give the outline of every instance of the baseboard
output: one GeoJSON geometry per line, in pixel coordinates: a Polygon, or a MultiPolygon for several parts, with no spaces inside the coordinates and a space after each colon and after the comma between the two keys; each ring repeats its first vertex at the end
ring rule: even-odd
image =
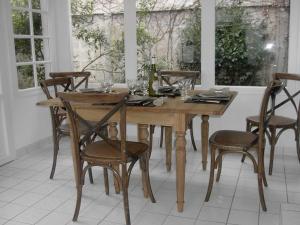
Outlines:
{"type": "Polygon", "coordinates": [[[41,139],[38,141],[28,145],[20,148],[16,150],[16,158],[22,157],[23,156],[29,153],[31,153],[35,151],[40,151],[41,148],[46,144],[51,144],[52,142],[52,136],[51,136],[41,139]]]}

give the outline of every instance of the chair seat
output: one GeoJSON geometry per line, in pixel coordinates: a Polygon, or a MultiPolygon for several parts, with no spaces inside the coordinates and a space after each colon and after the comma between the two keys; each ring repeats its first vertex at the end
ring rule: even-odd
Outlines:
{"type": "MultiPolygon", "coordinates": [[[[294,127],[296,120],[286,117],[275,115],[273,117],[272,115],[268,124],[269,127],[279,128],[294,127]]],[[[251,116],[246,118],[247,122],[250,122],[252,125],[257,126],[258,126],[259,122],[259,116],[251,116]]]]}
{"type": "Polygon", "coordinates": [[[241,131],[227,130],[220,130],[211,135],[209,142],[217,148],[224,150],[237,151],[243,151],[247,150],[251,147],[256,143],[258,139],[258,135],[254,134],[250,132],[241,131]]]}
{"type": "MultiPolygon", "coordinates": [[[[82,153],[82,157],[86,159],[86,160],[91,159],[107,160],[111,161],[114,160],[118,161],[121,160],[121,153],[119,149],[113,146],[121,147],[120,146],[120,141],[111,141],[108,143],[105,141],[101,140],[88,145],[87,145],[85,149],[82,153]]],[[[126,148],[128,153],[128,157],[131,158],[136,158],[141,155],[145,153],[148,149],[148,145],[140,142],[135,142],[127,141],[126,144],[126,148]]]]}

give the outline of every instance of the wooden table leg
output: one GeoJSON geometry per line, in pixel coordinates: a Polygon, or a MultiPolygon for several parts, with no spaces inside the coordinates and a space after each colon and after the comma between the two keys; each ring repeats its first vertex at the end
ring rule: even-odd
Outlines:
{"type": "Polygon", "coordinates": [[[165,139],[166,155],[166,168],[168,172],[171,170],[172,160],[172,127],[170,127],[166,126],[164,130],[165,130],[165,139]]]}
{"type": "Polygon", "coordinates": [[[177,198],[177,210],[178,212],[182,212],[184,207],[184,202],[185,182],[185,175],[186,155],[186,141],[185,137],[186,131],[185,132],[186,127],[185,120],[185,115],[180,113],[177,117],[176,138],[176,178],[177,198]]]}
{"type": "Polygon", "coordinates": [[[201,133],[202,151],[202,164],[203,170],[206,170],[207,164],[208,146],[209,127],[209,121],[208,123],[209,117],[208,115],[202,115],[201,133]]]}
{"type": "MultiPolygon", "coordinates": [[[[115,122],[111,122],[109,125],[109,133],[110,139],[114,140],[118,140],[118,134],[117,123],[115,122]]],[[[114,175],[114,180],[115,192],[119,194],[121,190],[121,184],[117,177],[117,176],[114,175]]],[[[114,167],[115,169],[119,171],[121,169],[118,167],[114,167]]]]}
{"type": "MultiPolygon", "coordinates": [[[[146,124],[138,124],[138,138],[139,142],[145,143],[145,144],[149,145],[148,136],[149,138],[148,125],[146,124]]],[[[144,197],[147,198],[149,196],[147,187],[146,182],[146,176],[141,168],[142,173],[142,179],[143,189],[144,197]]],[[[141,167],[141,163],[140,166],[141,167]]]]}

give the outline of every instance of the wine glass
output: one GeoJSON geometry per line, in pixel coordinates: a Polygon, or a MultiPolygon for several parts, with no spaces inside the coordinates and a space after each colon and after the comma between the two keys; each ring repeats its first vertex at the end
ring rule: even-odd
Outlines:
{"type": "Polygon", "coordinates": [[[135,80],[127,79],[127,85],[131,95],[134,95],[134,93],[136,90],[136,81],[135,80]]]}
{"type": "Polygon", "coordinates": [[[140,80],[139,79],[140,87],[140,88],[142,92],[143,96],[147,96],[148,94],[148,82],[149,84],[148,77],[146,76],[142,76],[140,80]]]}

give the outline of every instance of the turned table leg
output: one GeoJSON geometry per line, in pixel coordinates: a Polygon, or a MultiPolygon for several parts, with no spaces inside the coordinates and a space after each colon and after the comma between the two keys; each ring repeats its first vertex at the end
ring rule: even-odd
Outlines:
{"type": "MultiPolygon", "coordinates": [[[[109,125],[109,133],[110,139],[114,140],[118,140],[118,134],[117,123],[115,122],[111,122],[109,125]]],[[[117,177],[117,176],[114,175],[114,180],[115,192],[119,194],[121,190],[121,185],[119,184],[121,184],[117,177]]],[[[120,170],[118,166],[114,167],[115,169],[119,171],[120,170]]]]}
{"type": "MultiPolygon", "coordinates": [[[[148,136],[149,138],[148,125],[146,124],[138,124],[138,138],[139,142],[145,143],[145,144],[149,145],[148,136]]],[[[149,195],[148,192],[146,180],[146,176],[141,168],[142,174],[142,179],[143,189],[144,197],[147,198],[148,198],[149,195]]],[[[140,165],[141,167],[141,164],[140,165]]]]}

